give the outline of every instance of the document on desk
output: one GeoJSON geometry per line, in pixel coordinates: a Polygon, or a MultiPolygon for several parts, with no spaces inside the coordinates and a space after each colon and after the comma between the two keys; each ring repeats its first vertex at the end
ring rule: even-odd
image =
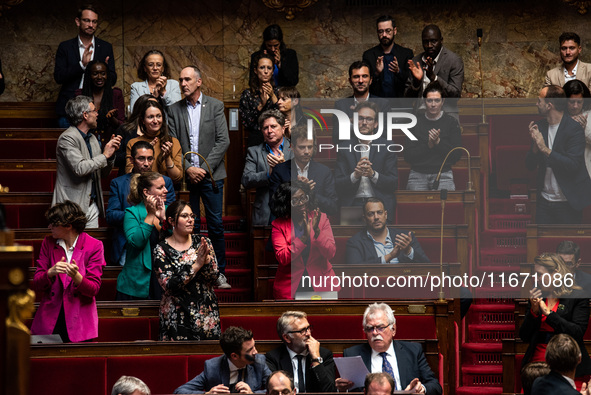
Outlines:
{"type": "Polygon", "coordinates": [[[361,356],[355,356],[353,357],[341,357],[333,358],[340,374],[341,378],[354,382],[353,388],[364,388],[365,379],[366,375],[370,373],[362,360],[361,356]]]}

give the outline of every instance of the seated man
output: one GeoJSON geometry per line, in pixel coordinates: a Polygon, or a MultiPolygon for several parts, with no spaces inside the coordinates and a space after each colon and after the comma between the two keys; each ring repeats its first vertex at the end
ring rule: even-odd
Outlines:
{"type": "Polygon", "coordinates": [[[393,228],[388,228],[386,225],[388,214],[381,199],[369,198],[363,207],[364,217],[366,228],[357,233],[347,241],[346,250],[346,264],[359,264],[366,263],[370,264],[389,263],[430,263],[429,259],[412,233],[393,228]]]}
{"type": "Polygon", "coordinates": [[[550,369],[547,363],[542,361],[538,361],[534,362],[531,362],[525,365],[521,370],[521,380],[523,392],[524,395],[532,395],[531,389],[532,391],[533,382],[539,377],[544,376],[550,373],[550,369]]]}
{"type": "MultiPolygon", "coordinates": [[[[386,303],[375,303],[368,306],[364,313],[363,320],[363,328],[369,343],[354,346],[344,350],[343,357],[361,356],[368,370],[372,373],[384,372],[391,375],[395,383],[395,390],[406,390],[431,395],[442,395],[442,388],[428,364],[421,345],[416,343],[393,340],[396,330],[396,321],[392,310],[386,303]]],[[[338,378],[336,382],[337,390],[342,391],[348,390],[355,384],[345,378],[338,378]]]]}
{"type": "Polygon", "coordinates": [[[260,115],[259,120],[259,124],[263,133],[264,143],[247,148],[246,160],[241,182],[245,188],[256,188],[256,193],[252,216],[252,225],[264,226],[269,224],[270,212],[269,202],[270,198],[269,181],[276,165],[292,158],[292,153],[289,140],[284,137],[285,118],[282,113],[277,110],[267,110],[260,115]]]}
{"type": "Polygon", "coordinates": [[[283,370],[293,376],[298,393],[311,392],[335,392],[335,366],[332,352],[326,348],[320,347],[320,343],[310,335],[312,330],[305,312],[297,311],[289,311],[282,314],[277,323],[277,331],[284,344],[266,353],[267,365],[271,371],[283,370]]]}
{"type": "Polygon", "coordinates": [[[580,286],[585,293],[587,297],[591,297],[591,274],[584,271],[579,268],[581,263],[580,252],[580,247],[572,241],[564,240],[559,243],[556,249],[556,253],[562,258],[567,266],[574,275],[574,278],[577,285],[580,286]]]}
{"type": "Polygon", "coordinates": [[[113,386],[111,394],[114,395],[151,395],[151,392],[147,385],[141,380],[135,377],[131,376],[121,376],[117,382],[113,386]]]}
{"type": "Polygon", "coordinates": [[[382,200],[387,210],[394,214],[395,204],[395,194],[398,184],[397,155],[386,148],[391,143],[382,136],[374,140],[370,139],[375,135],[379,125],[377,104],[369,101],[359,103],[355,110],[358,114],[358,129],[360,137],[353,136],[349,141],[339,141],[335,175],[336,187],[341,206],[362,206],[367,198],[376,197],[382,200]]]}
{"type": "Polygon", "coordinates": [[[288,372],[281,370],[277,370],[272,373],[269,377],[266,395],[295,395],[296,393],[295,387],[293,379],[288,372]]]}
{"type": "Polygon", "coordinates": [[[252,332],[239,327],[229,327],[222,334],[220,338],[220,345],[225,355],[211,359],[205,362],[204,371],[193,379],[175,390],[174,394],[191,394],[204,392],[213,393],[223,393],[234,392],[251,393],[262,390],[266,387],[268,378],[271,373],[265,362],[265,357],[257,353],[252,332]]]}
{"type": "Polygon", "coordinates": [[[382,372],[380,373],[370,373],[366,376],[364,386],[364,395],[393,395],[395,388],[395,384],[394,380],[391,375],[382,372]]]}
{"type": "Polygon", "coordinates": [[[304,124],[293,127],[292,132],[291,139],[293,158],[277,165],[271,175],[269,180],[270,186],[270,196],[273,196],[274,192],[282,183],[296,179],[307,183],[310,187],[320,210],[328,215],[335,215],[337,212],[337,198],[333,176],[331,170],[326,166],[313,160],[317,145],[315,133],[312,140],[308,140],[307,129],[304,124]]]}
{"type": "MultiPolygon", "coordinates": [[[[110,187],[111,191],[106,212],[106,220],[109,226],[113,227],[112,250],[111,264],[118,264],[122,266],[125,264],[126,240],[123,228],[123,220],[126,208],[131,206],[127,199],[130,191],[130,182],[133,174],[147,172],[151,171],[153,160],[154,162],[154,150],[152,145],[145,141],[138,141],[132,146],[131,153],[133,164],[132,172],[116,178],[111,181],[110,187]]],[[[165,204],[168,206],[174,202],[176,198],[172,180],[166,176],[162,176],[165,181],[165,186],[168,192],[165,204]]]]}

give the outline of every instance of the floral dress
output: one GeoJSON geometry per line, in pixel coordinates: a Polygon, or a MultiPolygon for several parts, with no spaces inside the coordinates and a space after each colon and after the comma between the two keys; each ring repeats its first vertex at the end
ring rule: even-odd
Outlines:
{"type": "MultiPolygon", "coordinates": [[[[261,102],[260,95],[251,91],[251,89],[245,89],[241,95],[239,109],[240,116],[245,129],[248,133],[248,138],[247,145],[248,147],[260,144],[263,142],[263,135],[258,123],[258,118],[264,111],[272,109],[278,109],[277,103],[272,103],[270,98],[259,112],[258,107],[261,102]]],[[[273,89],[276,97],[278,96],[278,90],[275,86],[273,89]]]]}
{"type": "Polygon", "coordinates": [[[219,275],[216,258],[210,240],[205,238],[211,252],[211,261],[194,274],[190,273],[193,262],[197,259],[197,252],[201,239],[201,235],[192,235],[192,246],[184,251],[176,251],[165,239],[154,248],[154,268],[163,291],[160,309],[160,340],[195,340],[218,339],[221,333],[218,300],[213,288],[219,275]]]}

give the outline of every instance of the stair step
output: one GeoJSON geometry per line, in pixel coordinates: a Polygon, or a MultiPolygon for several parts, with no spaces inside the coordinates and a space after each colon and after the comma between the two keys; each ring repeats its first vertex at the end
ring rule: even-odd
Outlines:
{"type": "Polygon", "coordinates": [[[502,365],[489,365],[485,366],[462,366],[462,379],[463,385],[468,386],[484,387],[495,386],[495,387],[502,386],[502,365]]]}
{"type": "Polygon", "coordinates": [[[244,233],[227,233],[224,235],[225,241],[226,250],[237,251],[248,251],[248,235],[244,233]]]}
{"type": "Polygon", "coordinates": [[[505,249],[526,248],[526,232],[518,229],[492,229],[481,232],[481,248],[501,248],[505,249]]]}
{"type": "Polygon", "coordinates": [[[225,271],[225,275],[229,283],[232,287],[248,289],[252,287],[253,282],[252,277],[252,270],[247,268],[231,268],[227,267],[225,271]]]}
{"type": "Polygon", "coordinates": [[[499,215],[489,215],[489,225],[490,229],[516,230],[525,231],[528,224],[532,223],[532,219],[530,215],[518,214],[501,214],[499,215]]]}
{"type": "Polygon", "coordinates": [[[529,199],[508,199],[488,198],[489,208],[489,215],[499,215],[522,214],[527,214],[529,209],[529,199]],[[524,209],[526,211],[519,212],[520,209],[524,209]]]}
{"type": "Polygon", "coordinates": [[[248,260],[248,253],[245,251],[238,251],[226,250],[226,268],[227,270],[231,268],[234,269],[249,269],[248,260]]]}
{"type": "MultiPolygon", "coordinates": [[[[247,232],[247,223],[245,218],[240,216],[225,216],[222,218],[223,222],[224,232],[247,232]]],[[[201,217],[200,224],[200,231],[207,233],[207,225],[205,217],[201,217]]]]}
{"type": "Polygon", "coordinates": [[[502,364],[502,343],[466,343],[462,345],[462,367],[473,366],[485,366],[498,365],[502,364]]]}
{"type": "Polygon", "coordinates": [[[475,304],[481,303],[492,304],[507,305],[514,306],[515,291],[511,291],[511,290],[507,288],[495,287],[482,287],[478,288],[474,288],[472,291],[475,299],[481,301],[475,304]]]}
{"type": "Polygon", "coordinates": [[[487,387],[469,386],[460,386],[455,390],[456,395],[502,395],[502,386],[491,386],[487,387]]]}
{"type": "Polygon", "coordinates": [[[514,306],[510,305],[490,304],[480,304],[478,305],[473,305],[469,311],[470,317],[470,324],[510,324],[515,322],[514,306]]]}
{"type": "Polygon", "coordinates": [[[221,289],[215,288],[215,292],[220,303],[235,302],[248,302],[252,300],[252,289],[248,288],[243,288],[221,289]]]}
{"type": "Polygon", "coordinates": [[[468,324],[468,342],[475,342],[488,343],[501,342],[503,339],[515,337],[515,323],[511,324],[468,324]]]}
{"type": "Polygon", "coordinates": [[[480,248],[480,267],[487,266],[517,266],[527,260],[527,249],[524,247],[516,247],[512,248],[504,248],[500,251],[499,248],[480,248]]]}

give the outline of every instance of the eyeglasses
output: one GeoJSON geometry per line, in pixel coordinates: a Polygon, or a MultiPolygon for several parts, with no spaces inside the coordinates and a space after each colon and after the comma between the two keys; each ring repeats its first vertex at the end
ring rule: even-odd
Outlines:
{"type": "Polygon", "coordinates": [[[286,333],[298,333],[302,335],[305,335],[308,331],[312,332],[313,328],[312,325],[308,325],[310,326],[304,328],[300,330],[289,331],[286,333]]]}
{"type": "Polygon", "coordinates": [[[179,218],[188,219],[190,218],[194,220],[196,219],[196,215],[192,213],[191,214],[187,213],[183,213],[179,215],[179,218]]]}
{"type": "Polygon", "coordinates": [[[358,119],[359,123],[371,123],[375,121],[375,118],[371,117],[363,117],[359,116],[358,119]]]}
{"type": "Polygon", "coordinates": [[[291,200],[291,206],[294,207],[307,203],[309,200],[309,196],[307,195],[302,196],[304,197],[299,198],[293,197],[291,200]]]}
{"type": "Polygon", "coordinates": [[[374,330],[380,333],[384,332],[390,325],[381,325],[379,326],[368,326],[364,327],[364,332],[366,333],[370,333],[374,332],[374,330]]]}
{"type": "Polygon", "coordinates": [[[393,32],[393,29],[389,28],[384,30],[383,29],[377,30],[377,32],[380,36],[381,35],[385,33],[389,35],[390,34],[393,32]]]}

